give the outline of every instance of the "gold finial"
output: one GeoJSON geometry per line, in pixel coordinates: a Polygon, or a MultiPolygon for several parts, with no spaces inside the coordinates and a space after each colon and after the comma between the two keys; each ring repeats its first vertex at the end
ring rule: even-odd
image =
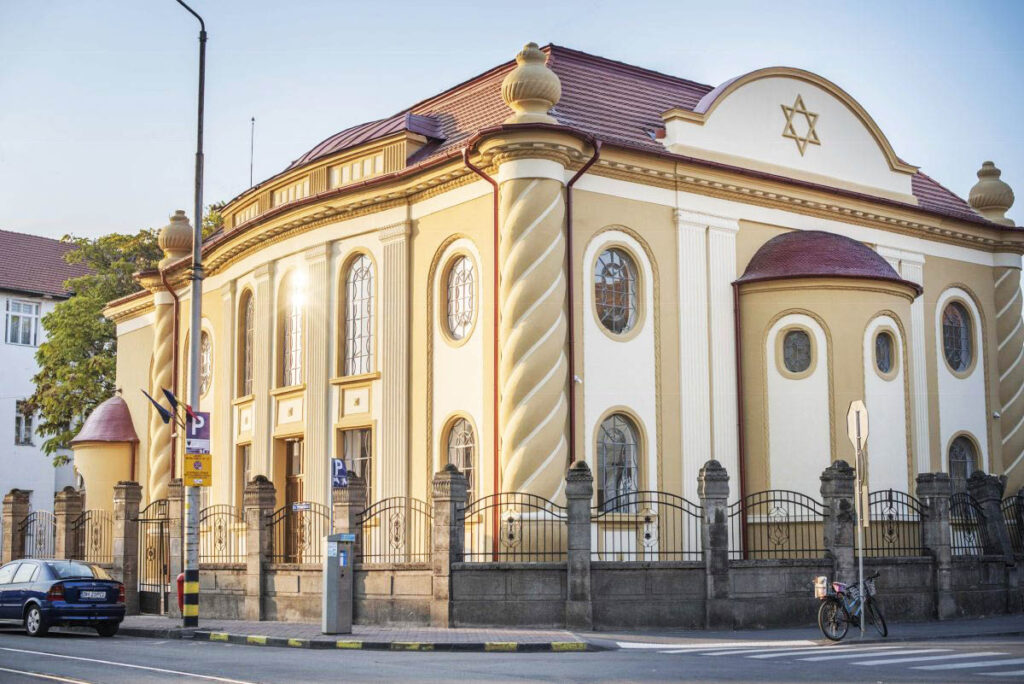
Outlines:
{"type": "Polygon", "coordinates": [[[193,237],[193,229],[184,210],[177,210],[170,218],[170,223],[161,229],[158,238],[158,244],[163,251],[165,256],[158,265],[161,270],[177,259],[187,256],[191,253],[193,237]]]}
{"type": "Polygon", "coordinates": [[[514,112],[504,123],[559,123],[548,112],[559,101],[561,94],[561,85],[557,75],[546,66],[546,54],[535,43],[530,42],[516,56],[517,66],[503,80],[501,90],[502,97],[507,105],[514,112]]]}
{"type": "Polygon", "coordinates": [[[1013,226],[1014,222],[1005,216],[1005,212],[1014,204],[1014,194],[1010,186],[1000,179],[1001,172],[992,161],[985,161],[977,174],[979,180],[970,191],[968,200],[971,207],[990,220],[1004,225],[1013,226]]]}

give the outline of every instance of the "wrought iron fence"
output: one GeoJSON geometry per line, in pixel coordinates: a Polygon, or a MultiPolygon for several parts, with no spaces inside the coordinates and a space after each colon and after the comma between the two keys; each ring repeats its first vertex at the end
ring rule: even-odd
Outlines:
{"type": "Polygon", "coordinates": [[[965,492],[959,492],[952,495],[950,502],[951,553],[955,556],[972,556],[981,555],[984,551],[982,535],[982,526],[985,521],[984,513],[974,497],[965,492]]]}
{"type": "Polygon", "coordinates": [[[95,509],[82,512],[71,524],[71,529],[73,544],[70,552],[76,560],[82,560],[93,563],[108,564],[113,562],[113,514],[109,511],[95,509]]]}
{"type": "Polygon", "coordinates": [[[557,562],[566,560],[567,538],[567,515],[564,507],[536,495],[516,492],[504,492],[479,498],[469,503],[461,513],[465,532],[464,561],[471,562],[509,561],[516,562],[557,562]]]}
{"type": "Polygon", "coordinates": [[[1024,507],[1019,496],[1012,496],[1003,500],[1001,506],[1002,515],[1009,534],[1013,552],[1016,554],[1024,554],[1024,507]]]}
{"type": "Polygon", "coordinates": [[[747,559],[804,559],[819,558],[825,556],[824,537],[824,517],[828,510],[824,504],[802,493],[786,490],[767,490],[750,494],[729,506],[729,557],[734,560],[747,559]]]}
{"type": "Polygon", "coordinates": [[[361,545],[361,562],[366,563],[406,563],[429,562],[431,558],[432,507],[429,503],[411,497],[392,497],[377,502],[365,509],[359,519],[362,534],[361,545]]]}
{"type": "Polygon", "coordinates": [[[207,506],[200,511],[199,522],[199,563],[244,563],[246,559],[246,527],[244,517],[237,507],[229,504],[207,506]]]}
{"type": "Polygon", "coordinates": [[[869,494],[869,524],[865,542],[864,555],[872,557],[900,557],[919,556],[923,554],[923,548],[921,544],[921,521],[923,505],[920,501],[908,493],[891,489],[874,491],[869,494]]]}
{"type": "Polygon", "coordinates": [[[641,491],[615,496],[594,509],[591,520],[595,543],[591,559],[605,561],[699,561],[703,558],[701,537],[702,507],[674,494],[657,491],[641,491]]]}
{"type": "Polygon", "coordinates": [[[19,532],[23,544],[20,556],[24,558],[54,559],[56,526],[54,514],[48,511],[33,511],[20,523],[19,532]]]}
{"type": "Polygon", "coordinates": [[[137,517],[138,527],[139,578],[138,583],[140,611],[144,613],[162,613],[166,610],[170,588],[170,533],[172,525],[181,525],[181,520],[169,518],[169,504],[167,498],[151,502],[137,517]]]}
{"type": "Polygon", "coordinates": [[[316,502],[296,502],[281,508],[274,513],[266,525],[270,528],[271,546],[270,560],[276,563],[321,563],[323,553],[323,540],[328,532],[329,518],[327,507],[316,502]]]}

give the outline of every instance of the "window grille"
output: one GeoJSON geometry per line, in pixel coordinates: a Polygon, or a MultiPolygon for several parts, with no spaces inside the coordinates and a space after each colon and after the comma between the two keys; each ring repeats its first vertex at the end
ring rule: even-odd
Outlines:
{"type": "Polygon", "coordinates": [[[200,395],[206,395],[210,387],[212,376],[212,345],[210,336],[206,331],[202,331],[200,341],[200,395]]]}
{"type": "Polygon", "coordinates": [[[637,269],[630,256],[622,250],[614,248],[603,251],[596,262],[594,276],[594,295],[598,318],[609,331],[620,334],[630,331],[636,323],[638,310],[637,269]]]}
{"type": "Polygon", "coordinates": [[[345,315],[345,350],[344,375],[357,375],[373,372],[373,299],[373,264],[367,255],[360,255],[351,263],[346,280],[345,315]]]}
{"type": "Polygon", "coordinates": [[[243,328],[242,343],[242,382],[241,393],[244,397],[253,393],[253,350],[255,330],[255,321],[254,300],[251,294],[247,293],[243,308],[242,323],[243,328]]]}
{"type": "Polygon", "coordinates": [[[373,485],[372,434],[371,428],[359,428],[342,431],[342,447],[343,457],[346,467],[350,473],[358,476],[364,481],[366,488],[366,503],[373,503],[374,499],[372,493],[373,485]]]}
{"type": "Polygon", "coordinates": [[[598,444],[598,507],[602,510],[606,510],[609,502],[615,500],[616,509],[623,512],[634,512],[635,503],[630,497],[638,491],[639,474],[638,470],[638,452],[639,448],[638,431],[632,420],[623,414],[616,413],[607,418],[601,423],[598,444]]]}
{"type": "Polygon", "coordinates": [[[303,323],[303,310],[301,298],[298,293],[292,293],[285,314],[284,325],[283,356],[283,386],[299,385],[302,381],[302,359],[303,341],[302,337],[303,323]]]}
{"type": "Polygon", "coordinates": [[[967,436],[960,436],[953,440],[949,450],[949,470],[953,493],[967,491],[967,481],[976,468],[976,452],[973,442],[967,436]]]}
{"type": "Polygon", "coordinates": [[[785,335],[783,342],[783,361],[786,368],[790,373],[801,373],[807,370],[811,364],[811,342],[809,334],[803,330],[790,330],[785,335]]]}
{"type": "Polygon", "coordinates": [[[944,353],[948,364],[954,371],[961,372],[967,370],[972,361],[972,341],[970,317],[965,307],[958,302],[952,302],[945,307],[942,317],[943,343],[944,353]]]}
{"type": "Polygon", "coordinates": [[[33,302],[8,299],[6,303],[6,343],[27,346],[36,346],[38,342],[38,324],[40,316],[40,304],[33,302]]]}
{"type": "MultiPolygon", "coordinates": [[[[474,476],[475,436],[469,421],[464,418],[458,418],[452,424],[448,432],[447,440],[448,462],[456,466],[465,475],[469,492],[473,491],[474,476]]],[[[467,500],[471,500],[473,496],[467,496],[467,500]]]]}
{"type": "Polygon", "coordinates": [[[449,333],[453,339],[460,340],[468,335],[472,326],[474,311],[474,280],[473,263],[468,257],[458,257],[448,272],[447,287],[447,322],[449,333]]]}

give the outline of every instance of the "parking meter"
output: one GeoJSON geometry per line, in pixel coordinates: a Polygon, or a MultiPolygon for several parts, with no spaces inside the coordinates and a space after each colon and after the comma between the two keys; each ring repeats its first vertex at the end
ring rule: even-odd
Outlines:
{"type": "Polygon", "coordinates": [[[338,533],[327,536],[324,558],[324,565],[322,599],[322,634],[350,634],[352,630],[353,606],[353,581],[354,571],[353,548],[355,541],[355,535],[351,533],[338,533]]]}

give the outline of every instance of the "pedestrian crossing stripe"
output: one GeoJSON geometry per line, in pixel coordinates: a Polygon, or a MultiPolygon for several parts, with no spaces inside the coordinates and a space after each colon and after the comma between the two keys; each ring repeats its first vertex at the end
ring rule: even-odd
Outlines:
{"type": "Polygon", "coordinates": [[[962,669],[982,667],[999,667],[1024,664],[1024,658],[1007,660],[998,660],[979,663],[954,663],[938,665],[918,666],[913,667],[912,669],[933,671],[944,670],[962,669]]]}
{"type": "MultiPolygon", "coordinates": [[[[867,653],[868,656],[886,656],[909,655],[925,653],[936,653],[952,650],[950,649],[897,649],[895,650],[890,650],[884,653],[867,653]]],[[[866,649],[858,649],[857,651],[845,654],[826,656],[799,658],[802,661],[815,662],[827,660],[855,658],[865,654],[866,649]]]]}
{"type": "Polygon", "coordinates": [[[923,656],[904,658],[873,660],[853,663],[853,664],[863,666],[894,664],[900,664],[910,662],[916,662],[986,657],[1007,655],[1006,653],[998,652],[975,652],[973,653],[949,654],[943,655],[923,656]]]}

